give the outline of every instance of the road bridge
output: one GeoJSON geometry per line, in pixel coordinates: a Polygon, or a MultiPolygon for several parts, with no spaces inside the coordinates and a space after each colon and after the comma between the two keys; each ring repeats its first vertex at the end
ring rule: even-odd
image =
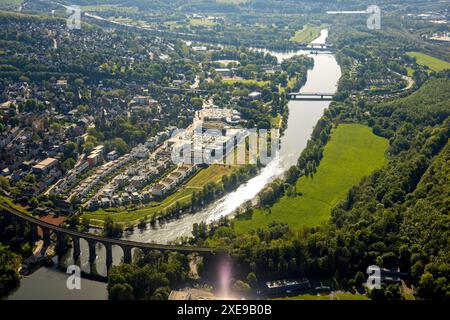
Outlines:
{"type": "Polygon", "coordinates": [[[320,93],[296,92],[292,92],[287,94],[287,99],[290,100],[294,100],[315,101],[330,101],[334,98],[333,97],[334,94],[330,93],[320,93]]]}

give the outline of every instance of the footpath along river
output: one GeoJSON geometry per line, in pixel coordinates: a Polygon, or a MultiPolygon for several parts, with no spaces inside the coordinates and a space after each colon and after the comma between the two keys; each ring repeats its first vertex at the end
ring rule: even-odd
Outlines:
{"type": "MultiPolygon", "coordinates": [[[[278,156],[262,169],[258,176],[253,178],[233,192],[225,196],[204,210],[192,215],[186,215],[176,220],[141,231],[137,230],[132,234],[123,238],[143,242],[149,242],[166,243],[179,237],[191,235],[193,224],[203,222],[210,223],[224,216],[230,215],[239,207],[248,200],[254,199],[257,194],[265,185],[281,175],[291,166],[296,163],[298,157],[306,145],[315,125],[325,109],[329,106],[330,101],[288,101],[289,115],[287,127],[281,139],[281,148],[278,156]]],[[[29,276],[22,278],[20,286],[6,299],[107,299],[106,283],[86,279],[82,279],[81,290],[67,290],[66,285],[67,275],[60,269],[53,267],[51,268],[41,268],[29,276]]],[[[281,52],[259,49],[277,57],[279,62],[298,54],[306,54],[314,58],[314,68],[308,72],[307,81],[300,91],[307,92],[322,92],[331,93],[336,91],[337,84],[341,74],[340,68],[333,54],[322,53],[318,54],[309,54],[309,51],[297,51],[281,52]]],[[[106,275],[105,261],[106,257],[104,247],[100,244],[97,249],[96,270],[101,275],[106,275]]],[[[82,270],[89,272],[88,253],[88,247],[86,241],[80,240],[81,254],[80,259],[82,270]]],[[[113,264],[119,264],[123,253],[120,248],[113,246],[113,264]]],[[[318,38],[311,42],[315,44],[324,44],[328,34],[328,30],[324,29],[318,38]]],[[[64,265],[71,263],[71,252],[68,252],[64,265]]]]}

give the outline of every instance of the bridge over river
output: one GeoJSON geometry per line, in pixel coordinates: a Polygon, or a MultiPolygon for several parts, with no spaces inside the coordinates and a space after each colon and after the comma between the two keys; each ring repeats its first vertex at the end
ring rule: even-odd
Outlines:
{"type": "Polygon", "coordinates": [[[50,244],[52,232],[56,237],[56,251],[57,255],[62,254],[66,251],[66,237],[72,238],[73,244],[73,257],[75,262],[80,256],[80,239],[84,239],[88,243],[89,249],[89,263],[92,264],[96,258],[96,244],[100,243],[104,245],[106,249],[106,264],[108,270],[111,266],[113,261],[112,250],[112,246],[116,245],[122,248],[123,252],[123,261],[130,264],[132,260],[132,249],[136,248],[140,249],[144,252],[151,250],[174,251],[187,254],[190,253],[198,253],[209,254],[215,252],[214,248],[206,247],[200,247],[177,245],[171,245],[151,243],[147,243],[102,237],[92,234],[80,232],[53,225],[30,215],[22,212],[10,206],[9,204],[0,202],[0,214],[9,214],[30,225],[34,239],[38,239],[38,227],[42,230],[44,245],[46,247],[50,244]]]}
{"type": "Polygon", "coordinates": [[[313,43],[309,44],[300,44],[296,47],[300,50],[310,50],[312,53],[317,52],[323,52],[332,53],[336,52],[336,48],[333,45],[329,44],[316,44],[313,43]]]}
{"type": "Polygon", "coordinates": [[[287,99],[290,100],[295,100],[316,101],[331,101],[333,98],[334,93],[324,93],[316,92],[312,93],[306,92],[292,92],[287,94],[287,99]]]}

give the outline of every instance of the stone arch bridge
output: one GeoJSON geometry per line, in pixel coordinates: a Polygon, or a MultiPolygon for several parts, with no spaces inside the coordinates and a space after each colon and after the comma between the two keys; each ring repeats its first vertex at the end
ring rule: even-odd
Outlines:
{"type": "Polygon", "coordinates": [[[53,225],[18,210],[5,203],[0,203],[0,213],[12,215],[30,225],[35,238],[37,237],[37,227],[41,228],[43,235],[44,247],[50,244],[52,232],[56,237],[56,253],[59,254],[66,250],[65,236],[71,237],[73,244],[73,257],[75,262],[80,256],[80,239],[84,239],[88,243],[89,251],[89,263],[92,264],[96,258],[96,244],[100,243],[104,245],[106,249],[106,265],[108,270],[111,266],[113,261],[112,250],[113,244],[121,247],[123,254],[123,259],[124,263],[131,263],[132,259],[132,249],[136,248],[140,249],[144,252],[151,250],[172,251],[188,254],[189,253],[211,254],[215,251],[214,248],[177,245],[172,245],[138,242],[119,239],[108,238],[87,233],[80,232],[53,225]]]}

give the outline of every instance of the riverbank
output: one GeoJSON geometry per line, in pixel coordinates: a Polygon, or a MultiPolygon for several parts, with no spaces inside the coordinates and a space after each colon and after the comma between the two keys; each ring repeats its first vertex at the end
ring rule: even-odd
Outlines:
{"type": "Polygon", "coordinates": [[[294,42],[303,43],[320,43],[323,41],[320,37],[322,30],[324,30],[327,26],[328,25],[315,26],[310,24],[306,24],[303,28],[303,29],[297,31],[293,37],[291,37],[290,41],[294,42]]]}
{"type": "Polygon", "coordinates": [[[329,219],[333,207],[340,201],[344,200],[348,190],[359,182],[361,178],[368,175],[373,171],[380,168],[386,161],[385,153],[388,145],[387,139],[374,135],[369,127],[358,124],[339,124],[337,128],[333,129],[329,140],[324,149],[323,158],[313,176],[299,178],[295,184],[295,195],[284,195],[272,206],[266,209],[256,208],[248,215],[239,217],[234,224],[235,230],[240,233],[244,233],[260,228],[267,227],[270,222],[275,221],[286,223],[293,229],[298,229],[317,226],[329,219]]]}

